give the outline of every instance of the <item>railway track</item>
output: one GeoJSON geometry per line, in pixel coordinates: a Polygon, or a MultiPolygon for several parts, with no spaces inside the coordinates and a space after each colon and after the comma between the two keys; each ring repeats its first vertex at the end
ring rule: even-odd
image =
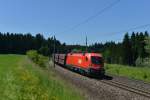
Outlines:
{"type": "Polygon", "coordinates": [[[99,100],[99,98],[105,98],[105,100],[117,100],[115,99],[122,100],[129,100],[133,99],[142,100],[150,100],[150,91],[145,89],[141,87],[137,87],[133,85],[129,85],[128,83],[122,82],[122,80],[114,80],[114,77],[108,76],[107,76],[103,79],[92,78],[92,79],[85,76],[81,75],[81,79],[79,74],[77,77],[73,72],[63,68],[58,65],[56,68],[59,73],[62,73],[59,75],[63,76],[64,74],[64,78],[68,80],[80,88],[84,89],[82,90],[87,90],[88,92],[86,92],[85,93],[88,98],[89,96],[89,100],[91,100],[90,97],[95,98],[92,100],[99,100]],[[63,69],[63,73],[62,71],[59,71],[63,69]],[[89,92],[90,89],[90,91],[92,91],[93,92],[89,92]],[[123,92],[125,91],[129,91],[127,92],[123,92]],[[80,85],[77,84],[81,83],[80,84],[80,85]],[[122,89],[123,91],[121,91],[122,89]],[[93,94],[94,92],[94,96],[93,94]],[[72,73],[74,74],[71,74],[72,73]],[[86,78],[83,78],[84,77],[86,78]],[[110,86],[107,86],[108,85],[110,86]],[[111,88],[112,87],[114,88],[111,88]]]}
{"type": "Polygon", "coordinates": [[[126,90],[133,93],[140,95],[145,97],[150,98],[150,91],[142,90],[144,89],[140,88],[142,89],[133,87],[126,85],[125,83],[117,82],[119,81],[107,80],[101,80],[101,82],[109,85],[117,87],[121,89],[126,90]]]}

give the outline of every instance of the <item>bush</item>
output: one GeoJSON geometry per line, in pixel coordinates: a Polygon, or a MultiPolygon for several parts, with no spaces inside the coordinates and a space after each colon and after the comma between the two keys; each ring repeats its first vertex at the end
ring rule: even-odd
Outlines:
{"type": "Polygon", "coordinates": [[[39,53],[35,50],[30,50],[28,51],[27,51],[26,55],[35,63],[39,65],[41,67],[46,67],[45,62],[46,64],[47,57],[43,56],[44,55],[38,54],[39,53]]]}
{"type": "Polygon", "coordinates": [[[45,63],[46,61],[46,57],[45,57],[42,55],[38,55],[38,62],[37,62],[39,66],[44,67],[46,67],[45,63]]]}
{"type": "Polygon", "coordinates": [[[146,58],[142,59],[143,58],[138,57],[136,61],[136,66],[145,67],[150,67],[150,58],[146,58]]]}
{"type": "Polygon", "coordinates": [[[138,57],[135,62],[136,64],[136,66],[141,66],[142,68],[143,59],[139,57],[138,57]]]}

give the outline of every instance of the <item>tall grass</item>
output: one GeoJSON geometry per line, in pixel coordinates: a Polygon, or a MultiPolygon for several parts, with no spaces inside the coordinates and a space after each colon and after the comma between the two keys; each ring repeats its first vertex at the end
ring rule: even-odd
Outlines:
{"type": "Polygon", "coordinates": [[[3,100],[80,100],[84,99],[77,91],[77,90],[67,84],[64,84],[64,82],[53,75],[55,73],[46,71],[38,67],[34,64],[28,60],[26,56],[18,55],[0,55],[0,99],[3,100]]]}
{"type": "Polygon", "coordinates": [[[135,79],[144,80],[142,81],[150,82],[150,68],[146,67],[135,67],[122,65],[112,64],[105,64],[106,73],[115,74],[115,75],[124,76],[135,79]]]}
{"type": "Polygon", "coordinates": [[[28,51],[27,51],[26,55],[35,63],[39,65],[41,67],[45,68],[46,66],[46,64],[44,64],[48,61],[48,57],[46,57],[40,54],[35,50],[30,50],[28,51]]]}

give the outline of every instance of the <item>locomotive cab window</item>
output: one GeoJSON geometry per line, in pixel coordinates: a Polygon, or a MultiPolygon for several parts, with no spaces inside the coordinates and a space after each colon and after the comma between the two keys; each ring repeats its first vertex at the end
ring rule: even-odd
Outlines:
{"type": "Polygon", "coordinates": [[[88,57],[84,58],[87,60],[85,61],[88,61],[88,57]]]}
{"type": "Polygon", "coordinates": [[[99,64],[97,65],[102,64],[102,58],[101,57],[93,56],[92,55],[91,60],[93,64],[99,64]]]}

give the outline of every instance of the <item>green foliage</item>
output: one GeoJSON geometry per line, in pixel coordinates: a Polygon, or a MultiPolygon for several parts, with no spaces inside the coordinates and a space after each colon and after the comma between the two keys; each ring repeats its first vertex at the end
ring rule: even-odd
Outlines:
{"type": "Polygon", "coordinates": [[[28,52],[27,50],[26,56],[27,54],[29,58],[35,62],[38,62],[38,54],[36,50],[29,50],[28,52]]]}
{"type": "Polygon", "coordinates": [[[132,59],[131,61],[132,56],[131,45],[131,41],[130,41],[128,33],[126,33],[123,40],[123,45],[122,43],[123,47],[123,64],[126,64],[131,65],[132,63],[132,59]]]}
{"type": "Polygon", "coordinates": [[[42,69],[38,67],[26,58],[26,56],[22,55],[0,55],[0,96],[1,100],[83,100],[83,96],[80,95],[75,88],[71,87],[68,83],[66,83],[62,80],[56,76],[54,72],[50,70],[48,71],[42,70],[42,69]]]}
{"type": "Polygon", "coordinates": [[[135,64],[136,62],[136,66],[143,66],[143,59],[139,57],[137,58],[135,64]]]}
{"type": "Polygon", "coordinates": [[[147,79],[148,77],[149,76],[145,73],[143,73],[143,79],[147,79]]]}
{"type": "MultiPolygon", "coordinates": [[[[131,35],[127,33],[125,35],[122,42],[118,43],[112,41],[104,43],[99,43],[97,42],[87,47],[88,52],[92,52],[101,53],[104,55],[105,61],[107,63],[113,63],[118,64],[131,65],[135,67],[137,58],[139,57],[143,59],[148,58],[150,52],[149,39],[144,40],[149,36],[149,34],[146,30],[145,32],[136,32],[138,33],[132,32],[132,34],[131,35]]],[[[0,33],[0,53],[4,54],[7,53],[24,54],[29,50],[35,50],[39,53],[45,56],[49,56],[52,55],[54,47],[54,41],[55,43],[55,52],[58,53],[67,53],[73,51],[77,52],[82,51],[84,52],[86,50],[86,46],[75,44],[77,45],[66,45],[65,43],[61,43],[61,42],[52,37],[50,37],[47,39],[44,38],[43,35],[39,34],[36,34],[36,36],[32,36],[30,33],[26,34],[21,34],[11,33],[11,35],[8,31],[7,33],[0,33]]]]}
{"type": "Polygon", "coordinates": [[[138,57],[136,61],[136,66],[139,67],[150,67],[150,58],[148,58],[148,57],[143,59],[139,57],[138,57]]]}
{"type": "Polygon", "coordinates": [[[111,63],[111,55],[110,57],[111,53],[110,55],[111,51],[109,50],[105,50],[103,53],[103,55],[105,59],[105,60],[107,63],[111,63]]]}
{"type": "Polygon", "coordinates": [[[116,74],[119,75],[119,69],[116,69],[116,74]]]}
{"type": "MultiPolygon", "coordinates": [[[[119,43],[111,42],[107,42],[102,46],[103,45],[99,45],[99,52],[101,51],[103,53],[105,60],[106,63],[108,63],[121,64],[134,66],[136,65],[141,66],[141,67],[146,65],[147,66],[146,64],[143,64],[143,60],[148,57],[148,55],[146,51],[149,51],[145,49],[147,48],[144,48],[146,44],[144,43],[147,42],[143,40],[148,37],[148,32],[142,33],[144,32],[137,33],[139,32],[135,33],[133,32],[131,35],[131,37],[127,32],[124,37],[123,42],[119,43]]],[[[97,44],[96,45],[97,47],[97,44]]],[[[98,50],[98,47],[97,48],[98,50]]]]}
{"type": "Polygon", "coordinates": [[[47,59],[48,58],[42,55],[38,55],[38,60],[37,64],[42,67],[46,67],[46,64],[45,66],[47,59]]]}
{"type": "Polygon", "coordinates": [[[45,68],[43,67],[47,67],[46,66],[47,57],[44,56],[40,54],[38,54],[36,50],[28,50],[30,51],[26,51],[28,52],[26,53],[29,58],[35,63],[39,65],[39,66],[45,68]]]}
{"type": "MultiPolygon", "coordinates": [[[[3,54],[24,54],[29,50],[33,50],[31,49],[37,50],[37,51],[45,56],[48,56],[53,53],[53,49],[54,39],[51,37],[50,37],[47,39],[44,38],[42,34],[38,33],[38,34],[35,35],[37,36],[33,36],[29,33],[25,34],[21,33],[17,34],[16,33],[12,33],[6,32],[8,33],[1,33],[0,31],[0,53],[3,54]]],[[[62,47],[60,42],[59,41],[55,39],[55,41],[56,47],[62,47]]],[[[56,48],[56,51],[58,51],[58,49],[56,48]]],[[[65,51],[64,49],[63,52],[65,51]]]]}
{"type": "Polygon", "coordinates": [[[71,52],[75,53],[79,53],[83,51],[80,49],[73,49],[71,52]]]}
{"type": "Polygon", "coordinates": [[[145,48],[147,53],[150,55],[150,37],[146,37],[145,41],[146,43],[145,48]]]}
{"type": "Polygon", "coordinates": [[[150,37],[146,37],[145,42],[146,46],[145,44],[145,50],[147,54],[147,57],[144,58],[138,57],[136,61],[136,66],[144,66],[142,67],[146,66],[144,67],[150,67],[150,37]]]}
{"type": "Polygon", "coordinates": [[[39,53],[43,54],[44,56],[51,55],[49,54],[49,50],[48,46],[43,46],[39,49],[39,53]]]}
{"type": "Polygon", "coordinates": [[[105,67],[106,71],[106,73],[117,75],[121,76],[125,76],[130,78],[137,79],[145,81],[150,82],[150,68],[148,67],[135,67],[122,65],[112,64],[107,64],[105,65],[106,69],[105,67]]]}

